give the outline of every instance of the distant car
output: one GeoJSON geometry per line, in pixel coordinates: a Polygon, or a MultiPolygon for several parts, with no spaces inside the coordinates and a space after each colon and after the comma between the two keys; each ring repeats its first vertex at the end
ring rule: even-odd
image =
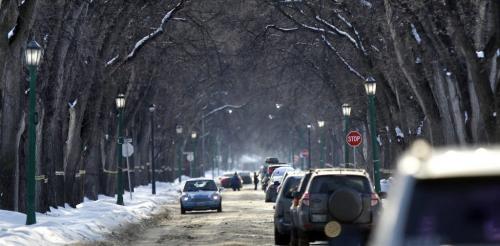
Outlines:
{"type": "MultiPolygon", "coordinates": [[[[371,230],[380,208],[380,199],[373,189],[373,185],[367,172],[363,169],[332,168],[328,169],[318,169],[313,171],[306,189],[300,198],[299,204],[296,208],[297,220],[293,221],[290,240],[292,245],[309,245],[309,242],[327,240],[331,242],[335,245],[341,245],[345,244],[352,245],[362,245],[366,243],[371,230]]],[[[296,192],[293,197],[298,197],[296,192]]]]}
{"type": "Polygon", "coordinates": [[[269,184],[266,190],[265,198],[265,202],[274,202],[276,201],[277,193],[278,186],[279,186],[282,180],[282,179],[286,173],[294,170],[292,167],[288,166],[283,166],[285,167],[280,167],[274,170],[270,178],[269,184]]]}
{"type": "Polygon", "coordinates": [[[181,193],[180,200],[181,214],[185,214],[186,211],[199,210],[217,210],[217,212],[222,212],[222,197],[218,188],[215,182],[211,179],[198,178],[196,179],[190,179],[186,181],[181,193]]]}
{"type": "Polygon", "coordinates": [[[434,149],[422,142],[416,142],[407,154],[401,158],[394,184],[389,191],[388,198],[373,235],[370,244],[391,246],[405,245],[500,245],[500,147],[493,147],[470,149],[458,149],[446,150],[434,149]]]}
{"type": "Polygon", "coordinates": [[[238,172],[238,173],[240,176],[243,182],[243,184],[252,184],[253,182],[253,177],[251,173],[252,172],[244,171],[240,171],[242,172],[238,172]]]}
{"type": "MultiPolygon", "coordinates": [[[[219,178],[219,182],[222,187],[227,188],[231,188],[231,180],[234,175],[234,172],[226,172],[221,176],[219,178]]],[[[240,184],[244,184],[243,183],[241,176],[238,175],[240,179],[240,184]]],[[[240,188],[242,188],[241,185],[240,188]]]]}
{"type": "Polygon", "coordinates": [[[274,236],[276,245],[288,245],[290,238],[291,219],[290,214],[290,208],[292,203],[293,197],[293,192],[295,192],[304,174],[303,172],[287,172],[287,177],[282,181],[281,188],[277,196],[274,215],[274,236]]]}
{"type": "Polygon", "coordinates": [[[266,191],[267,187],[269,184],[270,178],[273,173],[275,169],[282,167],[291,167],[290,165],[286,164],[275,164],[271,165],[267,165],[269,166],[263,168],[263,177],[259,180],[261,180],[262,191],[266,191]]]}

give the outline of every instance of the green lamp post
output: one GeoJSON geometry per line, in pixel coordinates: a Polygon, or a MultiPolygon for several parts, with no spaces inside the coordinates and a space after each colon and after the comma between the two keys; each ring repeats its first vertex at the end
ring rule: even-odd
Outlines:
{"type": "Polygon", "coordinates": [[[191,136],[191,138],[193,142],[193,153],[192,160],[189,160],[190,166],[190,177],[193,177],[193,162],[195,162],[196,158],[196,153],[197,141],[196,143],[197,137],[197,133],[196,131],[192,131],[191,136]]]}
{"type": "Polygon", "coordinates": [[[379,147],[377,143],[376,122],[375,96],[376,90],[376,82],[373,77],[369,76],[365,81],[365,89],[368,96],[369,102],[370,123],[370,127],[372,147],[372,154],[374,174],[375,189],[378,194],[380,191],[380,174],[379,151],[379,147]]]}
{"type": "Polygon", "coordinates": [[[37,67],[39,66],[43,52],[41,47],[34,39],[27,44],[25,54],[26,64],[28,68],[30,76],[29,88],[28,117],[28,154],[26,172],[26,192],[25,196],[26,204],[26,225],[31,225],[36,223],[35,206],[35,192],[36,186],[35,182],[36,164],[36,112],[36,77],[37,67]]]}
{"type": "Polygon", "coordinates": [[[320,129],[320,164],[321,168],[324,168],[325,166],[325,142],[323,129],[325,125],[325,121],[321,120],[320,120],[317,122],[320,129]]]}
{"type": "Polygon", "coordinates": [[[125,105],[125,95],[120,93],[116,98],[116,106],[118,110],[118,123],[117,154],[118,165],[117,166],[117,205],[124,205],[123,196],[124,192],[122,167],[123,163],[122,149],[123,141],[123,113],[125,105]]]}
{"type": "Polygon", "coordinates": [[[311,159],[312,161],[311,154],[312,154],[311,151],[311,130],[312,126],[311,124],[307,124],[308,134],[308,164],[307,168],[310,169],[312,168],[312,164],[311,161],[312,163],[311,159]]]}
{"type": "Polygon", "coordinates": [[[156,193],[156,176],[155,171],[156,173],[155,162],[154,141],[155,137],[154,132],[154,112],[156,108],[156,104],[152,104],[149,106],[149,110],[151,119],[151,143],[150,141],[151,147],[150,145],[151,151],[151,176],[152,190],[152,194],[155,195],[156,193]]]}
{"type": "MultiPolygon", "coordinates": [[[[351,106],[348,104],[346,103],[342,105],[342,111],[344,118],[344,136],[347,136],[349,129],[349,119],[351,112],[351,106]]],[[[349,162],[349,147],[344,137],[344,162],[346,166],[349,162]]]]}
{"type": "Polygon", "coordinates": [[[176,142],[176,146],[178,169],[179,183],[183,182],[182,181],[182,153],[180,153],[180,147],[179,142],[180,137],[183,132],[183,128],[182,125],[177,125],[176,128],[177,137],[178,141],[176,142]]]}

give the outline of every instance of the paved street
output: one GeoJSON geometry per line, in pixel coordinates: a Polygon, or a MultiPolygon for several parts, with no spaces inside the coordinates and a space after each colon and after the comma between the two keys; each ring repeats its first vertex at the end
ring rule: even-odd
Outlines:
{"type": "Polygon", "coordinates": [[[164,219],[155,226],[146,230],[137,238],[130,241],[127,245],[273,245],[274,240],[273,235],[273,203],[264,203],[264,193],[260,190],[255,191],[248,186],[241,191],[237,192],[227,189],[223,193],[223,213],[209,212],[193,212],[182,215],[180,213],[179,204],[168,205],[168,209],[171,213],[168,219],[164,219]]]}

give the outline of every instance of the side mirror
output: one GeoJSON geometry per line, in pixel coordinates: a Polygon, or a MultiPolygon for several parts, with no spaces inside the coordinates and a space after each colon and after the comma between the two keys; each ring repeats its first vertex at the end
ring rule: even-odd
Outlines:
{"type": "Polygon", "coordinates": [[[219,192],[225,191],[224,190],[224,188],[223,187],[219,187],[219,192]]]}
{"type": "Polygon", "coordinates": [[[274,185],[277,186],[281,183],[278,181],[274,181],[274,185]]]}
{"type": "Polygon", "coordinates": [[[177,191],[177,193],[182,194],[182,192],[179,188],[177,191]]]}

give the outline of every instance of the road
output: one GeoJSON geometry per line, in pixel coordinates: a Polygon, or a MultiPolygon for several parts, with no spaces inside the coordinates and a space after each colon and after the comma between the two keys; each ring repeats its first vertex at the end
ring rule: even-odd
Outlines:
{"type": "Polygon", "coordinates": [[[273,229],[273,203],[264,203],[264,192],[261,190],[254,191],[253,187],[247,186],[240,191],[234,191],[227,189],[222,193],[223,200],[223,209],[222,213],[212,212],[192,212],[181,216],[179,203],[167,205],[168,216],[151,228],[147,228],[135,238],[129,240],[128,245],[273,245],[274,240],[273,229]]]}

